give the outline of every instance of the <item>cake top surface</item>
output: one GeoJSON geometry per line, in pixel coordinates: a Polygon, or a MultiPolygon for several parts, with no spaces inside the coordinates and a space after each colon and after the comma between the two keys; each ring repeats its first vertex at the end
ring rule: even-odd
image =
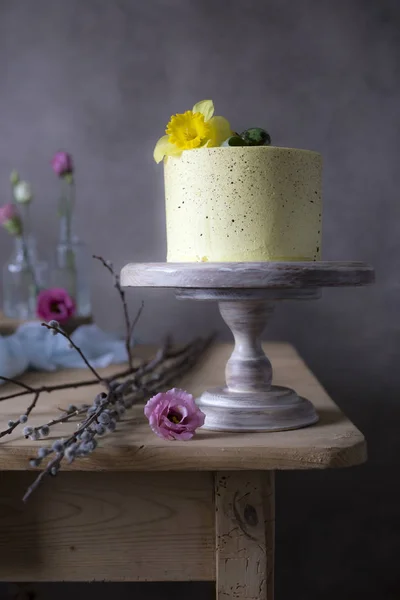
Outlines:
{"type": "Polygon", "coordinates": [[[181,156],[172,156],[168,158],[177,159],[183,157],[187,160],[191,155],[195,156],[200,154],[198,153],[217,156],[218,155],[227,155],[234,156],[243,155],[252,156],[250,155],[259,156],[265,154],[270,154],[286,156],[293,155],[302,155],[312,157],[318,159],[322,158],[321,154],[313,150],[276,146],[268,145],[270,146],[259,146],[227,147],[223,146],[219,147],[203,147],[191,150],[183,150],[181,156]]]}

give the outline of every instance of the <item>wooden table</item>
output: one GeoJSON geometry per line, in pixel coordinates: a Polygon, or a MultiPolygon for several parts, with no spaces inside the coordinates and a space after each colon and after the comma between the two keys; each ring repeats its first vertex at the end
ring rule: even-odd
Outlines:
{"type": "MultiPolygon", "coordinates": [[[[289,344],[266,344],[265,349],[272,360],[276,383],[293,387],[315,404],[321,420],[311,427],[294,431],[266,433],[222,433],[201,430],[191,442],[167,442],[155,437],[142,417],[143,407],[136,407],[134,414],[121,423],[117,432],[107,437],[91,457],[72,464],[69,470],[47,481],[25,506],[20,499],[34,475],[26,461],[36,450],[36,443],[17,437],[0,439],[0,581],[161,581],[216,580],[218,600],[272,600],[274,559],[274,471],[278,469],[320,469],[358,465],[366,459],[366,450],[363,436],[335,405],[289,344]]],[[[200,365],[179,384],[197,395],[206,387],[222,384],[223,369],[233,346],[218,344],[210,349],[200,365]]],[[[93,398],[93,387],[78,391],[66,391],[44,396],[38,408],[38,421],[44,422],[60,406],[93,398]]],[[[14,405],[10,402],[0,403],[0,415],[3,422],[24,411],[26,400],[18,399],[14,405]]],[[[46,375],[48,383],[82,378],[82,371],[66,371],[46,375]]],[[[43,374],[31,374],[28,381],[43,381],[43,374]]],[[[60,426],[57,435],[72,430],[70,425],[60,426]]]]}

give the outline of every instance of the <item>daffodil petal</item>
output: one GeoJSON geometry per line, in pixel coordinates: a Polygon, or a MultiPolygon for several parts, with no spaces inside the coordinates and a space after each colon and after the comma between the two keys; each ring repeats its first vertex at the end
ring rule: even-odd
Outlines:
{"type": "Polygon", "coordinates": [[[193,109],[193,113],[199,112],[199,113],[203,114],[204,118],[206,122],[210,120],[214,113],[214,105],[212,100],[203,100],[194,105],[193,109]]]}
{"type": "Polygon", "coordinates": [[[228,120],[221,116],[214,116],[209,122],[211,129],[210,140],[208,146],[211,147],[217,147],[221,145],[223,141],[227,139],[232,136],[232,131],[228,120]]]}
{"type": "Polygon", "coordinates": [[[165,156],[176,156],[181,154],[181,151],[173,144],[169,140],[169,136],[165,135],[159,139],[155,147],[153,155],[154,159],[157,164],[161,162],[165,156]]]}

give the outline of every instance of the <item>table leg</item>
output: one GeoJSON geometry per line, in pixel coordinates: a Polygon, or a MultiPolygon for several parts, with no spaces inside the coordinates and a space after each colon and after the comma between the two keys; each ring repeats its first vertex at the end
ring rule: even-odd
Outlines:
{"type": "Polygon", "coordinates": [[[273,581],[274,559],[274,526],[275,512],[274,471],[231,471],[229,472],[216,472],[215,478],[216,567],[217,600],[273,600],[274,594],[273,581]]]}

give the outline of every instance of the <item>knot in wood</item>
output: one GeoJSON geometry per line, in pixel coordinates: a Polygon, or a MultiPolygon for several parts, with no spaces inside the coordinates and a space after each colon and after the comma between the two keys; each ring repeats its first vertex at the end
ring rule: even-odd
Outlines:
{"type": "Polygon", "coordinates": [[[253,527],[257,526],[259,521],[258,518],[257,512],[256,510],[252,505],[246,504],[243,515],[244,515],[244,519],[247,524],[253,527]]]}

